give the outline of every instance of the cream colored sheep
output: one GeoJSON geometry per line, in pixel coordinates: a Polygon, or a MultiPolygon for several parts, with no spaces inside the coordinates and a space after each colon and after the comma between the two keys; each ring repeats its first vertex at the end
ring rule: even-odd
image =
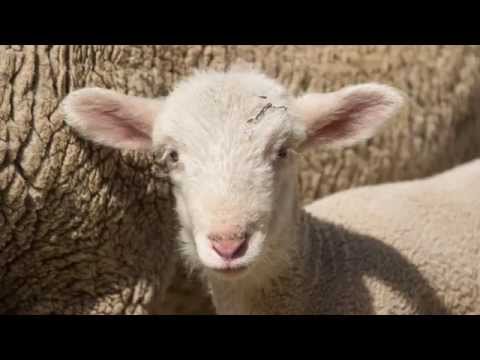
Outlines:
{"type": "Polygon", "coordinates": [[[398,113],[404,100],[399,92],[388,86],[376,84],[353,85],[330,93],[311,93],[295,99],[278,83],[259,73],[234,70],[226,73],[203,72],[181,82],[166,99],[154,100],[122,95],[103,89],[83,89],[70,94],[65,103],[67,122],[87,138],[111,147],[152,151],[158,154],[170,176],[181,226],[180,239],[184,256],[192,267],[201,268],[211,289],[217,311],[222,314],[408,313],[474,312],[480,309],[476,269],[479,249],[478,192],[473,187],[480,174],[480,162],[428,180],[351,190],[317,202],[304,211],[300,207],[296,184],[298,150],[317,144],[332,148],[348,146],[370,138],[398,113]],[[464,246],[451,247],[452,241],[464,246]]]}

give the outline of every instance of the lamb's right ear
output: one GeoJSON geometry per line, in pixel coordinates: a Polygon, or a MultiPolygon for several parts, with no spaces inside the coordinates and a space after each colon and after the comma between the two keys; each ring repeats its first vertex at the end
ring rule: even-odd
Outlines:
{"type": "Polygon", "coordinates": [[[85,88],[71,92],[63,101],[63,106],[66,116],[65,121],[80,133],[83,137],[110,147],[123,149],[144,150],[150,149],[152,145],[152,132],[154,119],[160,111],[162,101],[158,99],[151,99],[121,94],[114,91],[98,88],[85,88]]]}

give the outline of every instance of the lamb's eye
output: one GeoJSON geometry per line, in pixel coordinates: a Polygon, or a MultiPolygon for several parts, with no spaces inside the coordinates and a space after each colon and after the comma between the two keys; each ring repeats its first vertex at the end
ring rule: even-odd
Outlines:
{"type": "Polygon", "coordinates": [[[285,147],[283,147],[279,149],[277,154],[278,158],[281,158],[282,159],[287,157],[288,153],[288,149],[285,147]]]}
{"type": "Polygon", "coordinates": [[[178,162],[179,156],[177,151],[173,150],[171,152],[170,150],[168,157],[169,157],[169,161],[173,163],[174,163],[178,162]]]}

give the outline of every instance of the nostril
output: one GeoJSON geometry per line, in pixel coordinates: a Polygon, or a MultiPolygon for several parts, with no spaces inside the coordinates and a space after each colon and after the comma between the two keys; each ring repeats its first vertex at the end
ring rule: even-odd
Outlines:
{"type": "Polygon", "coordinates": [[[232,259],[240,258],[241,257],[245,254],[248,247],[248,244],[247,239],[245,234],[244,240],[240,243],[240,244],[232,255],[232,259]]]}

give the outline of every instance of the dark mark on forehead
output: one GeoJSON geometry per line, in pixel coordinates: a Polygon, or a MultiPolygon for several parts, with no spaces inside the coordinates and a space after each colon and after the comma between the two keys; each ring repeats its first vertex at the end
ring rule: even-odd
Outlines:
{"type": "Polygon", "coordinates": [[[254,118],[251,118],[247,120],[247,123],[251,124],[252,123],[256,123],[260,121],[261,117],[263,117],[266,111],[272,108],[275,109],[282,109],[286,111],[287,111],[287,107],[285,106],[273,106],[272,103],[267,103],[254,118]]]}

